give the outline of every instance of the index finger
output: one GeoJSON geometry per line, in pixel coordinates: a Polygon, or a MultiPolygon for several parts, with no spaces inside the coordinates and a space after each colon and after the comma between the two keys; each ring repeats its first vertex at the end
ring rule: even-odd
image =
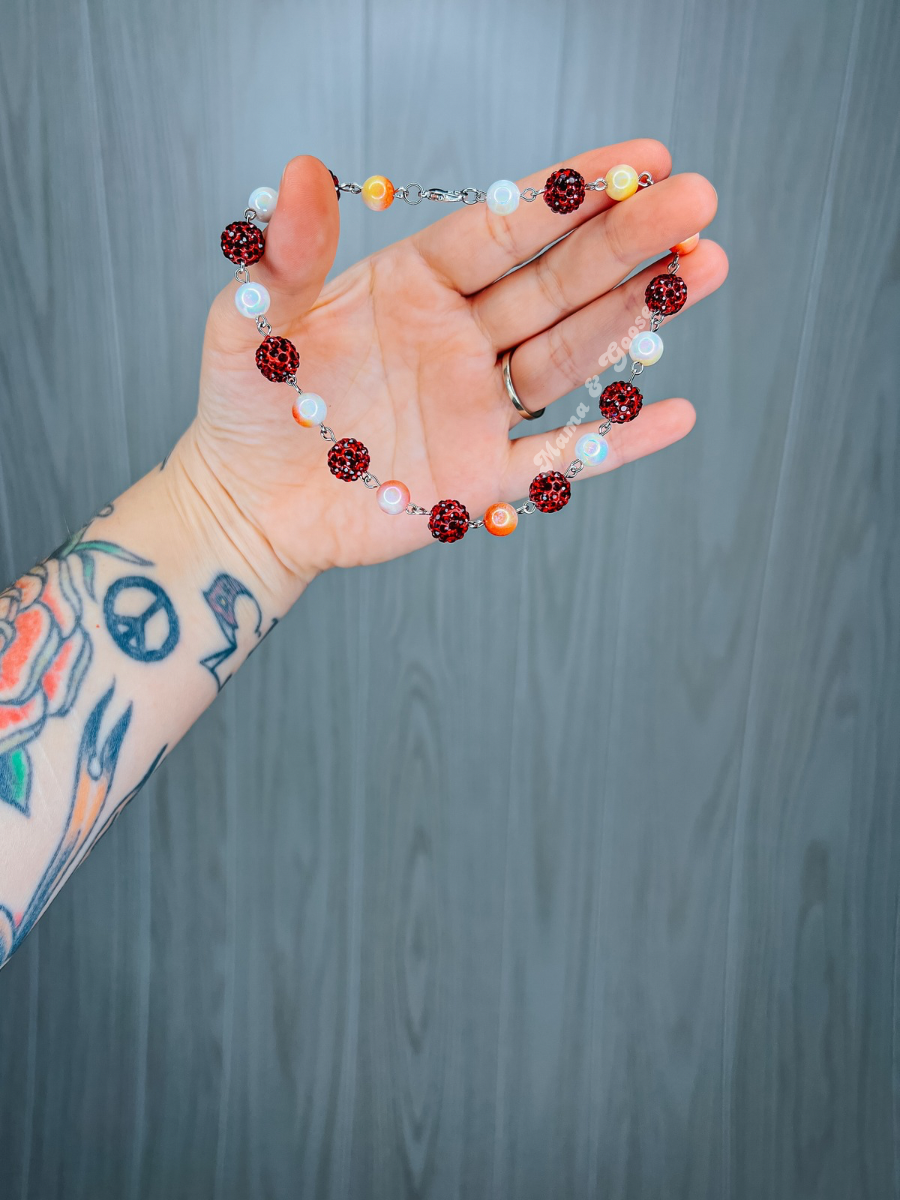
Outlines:
{"type": "MultiPolygon", "coordinates": [[[[469,295],[486,286],[516,266],[529,260],[550,243],[614,204],[604,191],[588,191],[580,207],[567,217],[554,213],[539,196],[533,203],[523,202],[508,216],[492,213],[485,204],[469,205],[413,235],[413,242],[429,266],[462,294],[469,295]]],[[[625,162],[639,173],[649,172],[655,181],[665,178],[671,170],[671,157],[664,144],[652,139],[637,139],[584,153],[533,174],[517,183],[521,192],[530,187],[540,191],[551,171],[562,165],[574,168],[589,182],[606,175],[611,168],[625,162]]]]}

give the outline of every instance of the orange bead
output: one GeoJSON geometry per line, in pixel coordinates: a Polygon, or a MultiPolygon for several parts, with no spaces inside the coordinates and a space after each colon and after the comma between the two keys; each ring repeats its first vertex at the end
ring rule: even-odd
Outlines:
{"type": "Polygon", "coordinates": [[[385,176],[375,175],[366,180],[362,187],[362,197],[365,204],[373,211],[381,211],[390,206],[394,197],[394,186],[385,176]]]}
{"type": "Polygon", "coordinates": [[[682,256],[689,254],[696,248],[700,240],[700,234],[697,233],[672,247],[672,252],[676,253],[682,256]]]}
{"type": "Polygon", "coordinates": [[[515,530],[518,520],[518,515],[513,506],[505,502],[498,502],[488,507],[484,515],[484,525],[488,532],[495,536],[507,536],[515,530]]]}

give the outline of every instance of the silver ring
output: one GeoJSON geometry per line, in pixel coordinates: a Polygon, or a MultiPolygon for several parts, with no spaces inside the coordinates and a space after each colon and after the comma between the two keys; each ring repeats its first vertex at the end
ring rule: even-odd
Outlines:
{"type": "Polygon", "coordinates": [[[527,420],[537,419],[545,413],[545,407],[533,412],[526,409],[517,394],[512,381],[510,367],[512,356],[516,347],[505,352],[502,357],[501,362],[503,380],[508,397],[518,412],[527,420]]]}

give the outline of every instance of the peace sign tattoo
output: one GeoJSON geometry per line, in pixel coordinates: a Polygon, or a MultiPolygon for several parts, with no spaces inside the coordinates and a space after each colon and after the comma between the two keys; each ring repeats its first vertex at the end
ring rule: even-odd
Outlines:
{"type": "Polygon", "coordinates": [[[129,657],[143,663],[157,662],[167,657],[177,645],[180,634],[178,618],[173,605],[167,594],[156,582],[141,576],[125,576],[111,585],[105,596],[103,610],[107,628],[116,645],[129,657]]]}

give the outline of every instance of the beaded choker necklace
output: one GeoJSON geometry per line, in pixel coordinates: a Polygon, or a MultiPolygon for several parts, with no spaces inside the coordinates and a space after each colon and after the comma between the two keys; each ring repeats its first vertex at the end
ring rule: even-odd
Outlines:
{"type": "MultiPolygon", "coordinates": [[[[664,349],[658,330],[665,317],[677,313],[685,304],[688,288],[678,272],[679,256],[691,252],[699,242],[699,233],[674,247],[667,272],[651,279],[644,296],[650,315],[650,328],[633,339],[628,350],[632,363],[629,379],[609,383],[598,398],[601,420],[596,432],[588,432],[577,440],[574,458],[565,471],[545,471],[532,480],[527,501],[516,508],[502,500],[489,506],[482,518],[472,521],[465,505],[456,499],[441,499],[429,509],[411,502],[409,489],[399,480],[380,481],[370,470],[370,450],[354,437],[337,438],[325,421],[328,409],[322,396],[304,391],[295,378],[301,356],[291,340],[275,335],[265,315],[271,303],[267,288],[250,280],[249,267],[262,259],[265,245],[262,230],[254,221],[266,224],[274,213],[278,191],[263,186],[252,193],[242,220],[229,224],[220,236],[223,254],[236,265],[235,277],[239,285],[234,299],[239,312],[254,320],[263,339],[256,352],[256,365],[267,379],[288,384],[296,393],[291,410],[296,423],[307,428],[317,427],[328,447],[327,460],[330,471],[339,481],[359,481],[375,492],[380,509],[390,515],[428,516],[428,529],[437,541],[448,543],[460,540],[469,529],[483,528],[495,536],[506,536],[515,529],[520,514],[559,512],[571,499],[571,482],[586,466],[602,464],[608,453],[606,435],[614,423],[621,424],[637,417],[644,399],[634,380],[646,367],[658,361],[664,349]]],[[[514,212],[521,200],[530,204],[541,198],[553,212],[567,216],[582,204],[588,191],[605,191],[613,200],[621,201],[654,182],[651,175],[624,164],[611,169],[605,177],[588,183],[576,170],[564,166],[552,172],[541,189],[527,188],[521,191],[513,181],[498,180],[485,191],[472,187],[455,190],[410,184],[396,187],[385,176],[373,175],[362,184],[342,182],[332,173],[337,201],[343,193],[361,196],[368,208],[381,212],[397,199],[416,205],[423,200],[470,205],[485,203],[491,212],[505,216],[514,212]]]]}

